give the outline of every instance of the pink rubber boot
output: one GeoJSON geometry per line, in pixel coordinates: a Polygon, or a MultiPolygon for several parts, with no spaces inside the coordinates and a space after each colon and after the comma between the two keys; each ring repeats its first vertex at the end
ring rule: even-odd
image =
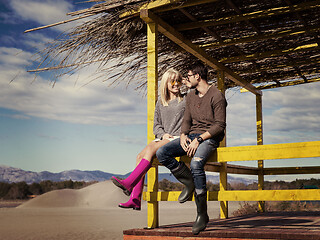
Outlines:
{"type": "Polygon", "coordinates": [[[122,180],[119,179],[113,176],[112,177],[111,179],[114,184],[123,190],[124,193],[129,197],[133,188],[141,179],[150,168],[151,166],[151,164],[148,160],[144,159],[143,158],[133,171],[126,179],[122,180]]]}
{"type": "Polygon", "coordinates": [[[144,177],[142,177],[142,178],[133,189],[130,197],[129,201],[125,203],[120,203],[118,206],[122,208],[133,208],[133,210],[141,210],[141,196],[143,191],[144,183],[144,177]]]}

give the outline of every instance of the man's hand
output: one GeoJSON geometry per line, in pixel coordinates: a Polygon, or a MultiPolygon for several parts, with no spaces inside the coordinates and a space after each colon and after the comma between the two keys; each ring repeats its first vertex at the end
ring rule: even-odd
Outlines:
{"type": "Polygon", "coordinates": [[[186,153],[188,150],[188,145],[189,145],[191,141],[192,140],[188,138],[185,134],[181,134],[180,139],[180,144],[181,146],[184,150],[186,153]]]}
{"type": "Polygon", "coordinates": [[[188,153],[186,154],[190,157],[192,157],[195,153],[199,145],[199,143],[196,138],[189,144],[189,145],[186,152],[188,153]]]}

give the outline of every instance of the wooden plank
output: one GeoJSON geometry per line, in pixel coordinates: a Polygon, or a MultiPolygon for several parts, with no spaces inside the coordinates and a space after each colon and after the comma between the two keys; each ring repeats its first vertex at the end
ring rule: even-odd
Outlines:
{"type": "Polygon", "coordinates": [[[248,13],[236,15],[228,17],[225,17],[217,19],[211,19],[193,22],[188,23],[180,24],[174,26],[177,31],[181,31],[194,29],[204,27],[214,26],[218,25],[227,24],[243,21],[246,21],[259,18],[270,17],[283,14],[311,9],[320,7],[320,4],[318,0],[314,1],[303,3],[291,6],[287,6],[274,8],[248,13]]]}
{"type": "Polygon", "coordinates": [[[255,146],[228,147],[224,148],[218,148],[216,152],[209,160],[215,162],[241,161],[263,160],[272,159],[282,159],[299,158],[320,157],[320,141],[315,141],[311,142],[288,143],[280,144],[274,144],[255,146]]]}
{"type": "MultiPolygon", "coordinates": [[[[279,69],[285,69],[287,68],[305,65],[318,64],[320,64],[320,59],[318,58],[314,58],[316,59],[306,59],[303,61],[297,61],[283,64],[273,65],[263,67],[259,67],[251,69],[245,69],[234,71],[239,74],[250,73],[257,73],[263,71],[279,69]]],[[[258,90],[260,86],[257,86],[258,90]]],[[[268,80],[267,78],[266,80],[268,80]]]]}
{"type": "MultiPolygon", "coordinates": [[[[212,191],[208,192],[208,201],[320,201],[320,189],[294,189],[290,190],[248,190],[216,191],[212,191]]],[[[143,196],[145,200],[150,201],[178,201],[178,198],[181,192],[179,191],[172,191],[168,192],[157,192],[159,193],[151,192],[145,192],[143,196]]],[[[191,200],[194,201],[194,196],[191,200]]]]}
{"type": "MultiPolygon", "coordinates": [[[[232,174],[236,174],[253,175],[258,175],[258,168],[254,167],[250,167],[244,166],[235,165],[227,164],[227,172],[232,174]]],[[[209,164],[211,163],[206,163],[209,164]]]]}
{"type": "MultiPolygon", "coordinates": [[[[299,174],[319,174],[320,172],[320,167],[316,166],[312,166],[314,167],[294,167],[272,168],[263,168],[263,174],[266,175],[278,175],[299,174]]],[[[250,175],[258,175],[259,171],[259,169],[255,167],[251,167],[236,165],[227,164],[227,173],[235,174],[250,175]]],[[[220,164],[222,163],[212,162],[208,162],[205,167],[205,171],[212,172],[220,172],[221,165],[220,164]]]]}
{"type": "MultiPolygon", "coordinates": [[[[252,175],[258,175],[258,168],[254,167],[250,167],[238,165],[235,165],[227,164],[227,173],[235,174],[252,175]]],[[[220,172],[221,164],[223,163],[211,162],[207,162],[205,166],[205,171],[212,172],[220,172]]]]}
{"type": "MultiPolygon", "coordinates": [[[[256,117],[257,137],[257,145],[263,145],[263,125],[262,106],[262,96],[260,95],[256,95],[256,117]]],[[[264,173],[263,175],[264,161],[262,160],[258,160],[258,190],[263,190],[264,188],[264,173]]],[[[259,200],[258,205],[259,212],[265,212],[265,203],[264,201],[260,201],[259,200]]]]}
{"type": "Polygon", "coordinates": [[[318,43],[313,43],[311,44],[303,45],[298,47],[285,49],[269,51],[266,52],[243,55],[232,57],[228,57],[220,59],[219,62],[224,63],[230,63],[244,61],[251,60],[255,60],[265,58],[275,57],[280,56],[286,54],[296,53],[300,52],[318,50],[320,49],[318,43]]]}
{"type": "Polygon", "coordinates": [[[228,68],[210,56],[203,50],[184,37],[172,27],[165,22],[160,18],[147,9],[143,9],[140,13],[140,17],[147,22],[156,22],[159,26],[159,31],[181,47],[192,54],[196,57],[201,60],[206,64],[215,69],[224,71],[227,77],[234,82],[239,85],[247,89],[251,92],[255,94],[261,94],[261,92],[257,90],[253,85],[245,80],[228,68]]]}
{"type": "Polygon", "coordinates": [[[139,9],[135,10],[131,10],[124,13],[118,17],[122,18],[130,16],[138,16],[141,10],[143,9],[147,9],[152,10],[155,12],[163,12],[182,8],[209,3],[219,1],[217,0],[191,0],[183,2],[180,0],[155,0],[157,1],[150,2],[142,5],[139,9]]]}
{"type": "Polygon", "coordinates": [[[263,171],[264,175],[279,175],[298,174],[319,174],[320,172],[320,166],[314,166],[312,167],[293,167],[275,168],[264,168],[263,171]]]}

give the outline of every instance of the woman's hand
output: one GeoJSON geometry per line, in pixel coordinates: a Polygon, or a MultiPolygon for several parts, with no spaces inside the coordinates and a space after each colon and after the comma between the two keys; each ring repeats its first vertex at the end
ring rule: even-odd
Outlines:
{"type": "Polygon", "coordinates": [[[162,139],[168,139],[173,138],[173,136],[167,133],[165,133],[162,137],[162,139]]]}
{"type": "Polygon", "coordinates": [[[181,146],[184,150],[186,152],[188,151],[188,147],[191,141],[192,140],[188,138],[187,135],[183,134],[181,134],[180,139],[180,144],[181,146]]]}

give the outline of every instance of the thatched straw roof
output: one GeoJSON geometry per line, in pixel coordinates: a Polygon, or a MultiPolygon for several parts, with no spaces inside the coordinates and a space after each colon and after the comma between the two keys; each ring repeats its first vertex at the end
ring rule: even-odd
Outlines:
{"type": "MultiPolygon", "coordinates": [[[[73,72],[94,62],[101,62],[96,77],[105,80],[134,82],[138,88],[146,84],[146,76],[145,72],[147,55],[146,36],[146,24],[139,16],[140,7],[148,8],[158,17],[173,28],[215,60],[226,67],[246,81],[252,84],[272,84],[276,86],[283,86],[284,82],[303,83],[319,80],[320,52],[319,40],[320,26],[320,0],[314,0],[210,0],[163,0],[159,1],[123,0],[104,1],[90,0],[95,4],[90,8],[68,14],[77,19],[91,17],[88,21],[73,29],[67,34],[62,36],[41,53],[44,61],[39,65],[39,70],[59,70],[63,74],[73,72]],[[109,76],[110,69],[117,69],[120,75],[109,76]]],[[[198,59],[163,35],[159,33],[159,74],[169,66],[184,72],[187,64],[198,59]]],[[[227,79],[225,84],[228,88],[236,86],[234,82],[227,79]]],[[[215,78],[215,69],[211,78],[215,78]]]]}

